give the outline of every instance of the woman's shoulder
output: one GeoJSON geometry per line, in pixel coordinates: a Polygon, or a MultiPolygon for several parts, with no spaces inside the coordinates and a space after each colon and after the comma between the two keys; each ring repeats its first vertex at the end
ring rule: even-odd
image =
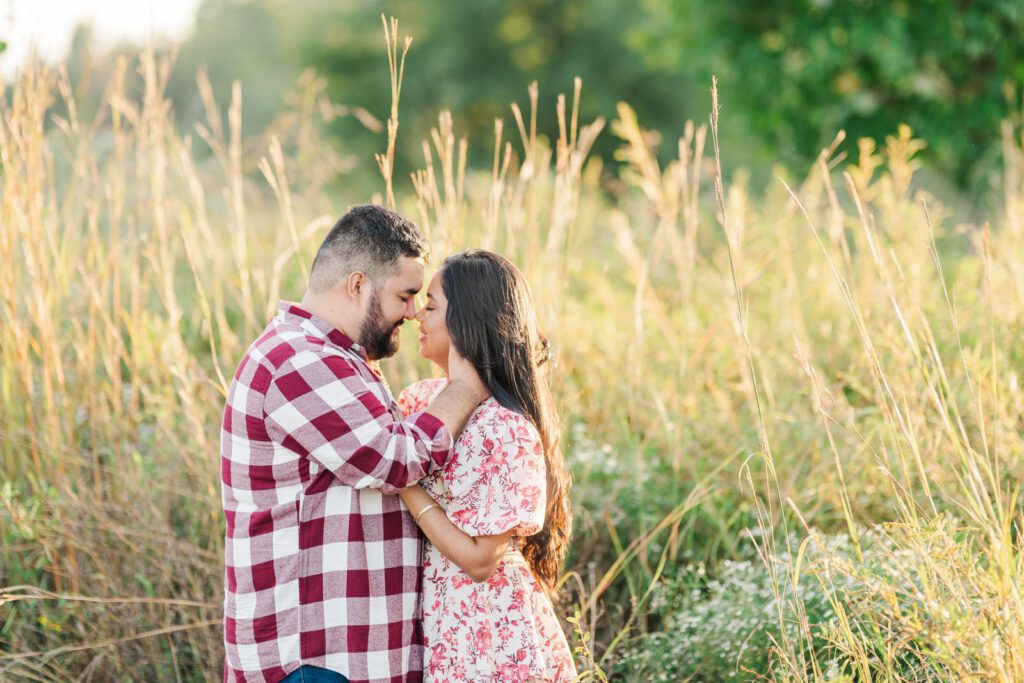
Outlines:
{"type": "MultiPolygon", "coordinates": [[[[544,452],[538,432],[525,415],[501,405],[495,399],[491,398],[480,405],[457,442],[457,454],[446,477],[450,493],[462,508],[474,510],[475,519],[511,519],[510,510],[533,510],[544,491],[544,452]]],[[[499,534],[513,527],[500,524],[500,528],[489,526],[477,528],[477,535],[499,534]]]]}
{"type": "Polygon", "coordinates": [[[497,441],[496,446],[513,442],[523,443],[540,442],[540,437],[538,431],[532,423],[524,414],[503,405],[492,397],[482,404],[467,426],[467,429],[471,428],[480,436],[486,439],[497,441]]]}
{"type": "Polygon", "coordinates": [[[448,383],[445,378],[437,378],[417,381],[402,390],[399,395],[398,402],[404,414],[408,415],[423,410],[438,396],[448,383]]]}

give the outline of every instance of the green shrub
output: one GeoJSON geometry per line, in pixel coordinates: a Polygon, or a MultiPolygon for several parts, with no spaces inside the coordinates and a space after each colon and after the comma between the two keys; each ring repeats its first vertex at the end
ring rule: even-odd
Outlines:
{"type": "MultiPolygon", "coordinates": [[[[772,668],[772,645],[780,640],[780,608],[788,639],[801,641],[799,616],[793,608],[791,584],[780,576],[787,590],[779,596],[764,563],[755,559],[723,562],[712,577],[708,577],[702,565],[691,565],[663,585],[653,607],[664,614],[663,630],[641,636],[614,672],[628,680],[663,681],[703,680],[747,680],[772,668]]],[[[816,582],[804,581],[797,586],[796,595],[808,623],[814,626],[831,625],[836,615],[816,582]]]]}
{"type": "Polygon", "coordinates": [[[901,680],[936,680],[949,674],[938,661],[918,656],[929,647],[922,636],[894,649],[877,627],[899,613],[921,613],[922,604],[914,556],[898,539],[877,528],[858,532],[862,556],[858,557],[853,541],[845,534],[822,536],[815,533],[800,554],[800,540],[793,536],[786,546],[778,546],[768,566],[748,545],[745,558],[722,562],[710,575],[702,564],[689,565],[662,583],[650,606],[649,623],[656,628],[634,639],[613,672],[617,680],[662,682],[779,679],[851,681],[856,669],[835,608],[840,605],[864,650],[867,665],[873,674],[884,672],[901,680]],[[898,588],[896,605],[881,598],[898,588]],[[795,588],[792,576],[798,565],[795,588]]]}

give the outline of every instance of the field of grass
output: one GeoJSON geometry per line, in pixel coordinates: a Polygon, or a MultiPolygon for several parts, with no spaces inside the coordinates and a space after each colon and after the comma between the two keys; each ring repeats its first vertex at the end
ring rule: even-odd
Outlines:
{"type": "MultiPolygon", "coordinates": [[[[828,148],[804,178],[780,179],[762,196],[748,193],[744,172],[722,179],[718,158],[739,158],[743,150],[717,149],[716,122],[681,125],[680,139],[655,145],[626,103],[613,121],[578,121],[579,89],[553,98],[532,88],[488,140],[464,140],[443,111],[417,169],[394,168],[395,109],[381,158],[352,164],[323,137],[324,122],[350,112],[327,101],[316,77],[305,77],[292,95],[293,110],[263,136],[242,140],[243,89],[221,111],[200,74],[206,122],[182,134],[162,93],[169,66],[149,53],[121,65],[96,111],[78,111],[72,86],[60,69],[29,69],[0,97],[0,680],[206,680],[220,677],[223,522],[219,498],[218,425],[228,378],[280,298],[297,298],[319,239],[350,202],[392,202],[429,235],[437,258],[470,245],[499,250],[521,266],[532,284],[556,357],[566,453],[574,471],[575,534],[560,605],[585,680],[1024,681],[1024,621],[1021,480],[1024,469],[1022,358],[1024,298],[1024,141],[1019,120],[1004,125],[1005,172],[985,224],[957,224],[947,202],[917,189],[915,155],[922,144],[905,128],[845,159],[828,148]],[[619,139],[622,170],[612,174],[587,152],[597,135],[619,139]],[[345,195],[345,178],[384,175],[376,197],[345,195]],[[467,146],[494,150],[493,168],[466,168],[467,146]],[[555,116],[562,134],[555,141],[537,137],[536,119],[555,116]]],[[[394,389],[430,373],[406,330],[403,350],[385,368],[394,389]]],[[[403,50],[393,47],[396,96],[403,50]]]]}

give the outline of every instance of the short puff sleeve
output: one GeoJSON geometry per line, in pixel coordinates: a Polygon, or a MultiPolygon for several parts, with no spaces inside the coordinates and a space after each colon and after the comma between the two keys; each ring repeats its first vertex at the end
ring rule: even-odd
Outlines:
{"type": "Polygon", "coordinates": [[[539,434],[532,424],[520,414],[493,403],[493,409],[464,432],[457,457],[461,476],[448,484],[453,499],[447,509],[448,516],[454,525],[472,536],[499,535],[514,529],[517,536],[530,536],[543,528],[546,505],[546,468],[543,448],[539,434]]]}
{"type": "Polygon", "coordinates": [[[441,378],[421,380],[405,388],[401,391],[397,400],[398,405],[402,412],[406,416],[425,410],[436,398],[447,385],[447,380],[441,378]]]}

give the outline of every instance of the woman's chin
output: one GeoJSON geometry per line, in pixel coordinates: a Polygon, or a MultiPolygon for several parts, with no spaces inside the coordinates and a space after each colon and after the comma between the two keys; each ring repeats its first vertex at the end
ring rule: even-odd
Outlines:
{"type": "Polygon", "coordinates": [[[437,354],[431,353],[421,344],[419,350],[420,356],[443,369],[446,367],[447,357],[439,358],[437,354]]]}
{"type": "Polygon", "coordinates": [[[420,344],[419,349],[419,355],[425,359],[433,363],[437,363],[437,361],[433,354],[430,353],[426,347],[422,344],[420,344]]]}

